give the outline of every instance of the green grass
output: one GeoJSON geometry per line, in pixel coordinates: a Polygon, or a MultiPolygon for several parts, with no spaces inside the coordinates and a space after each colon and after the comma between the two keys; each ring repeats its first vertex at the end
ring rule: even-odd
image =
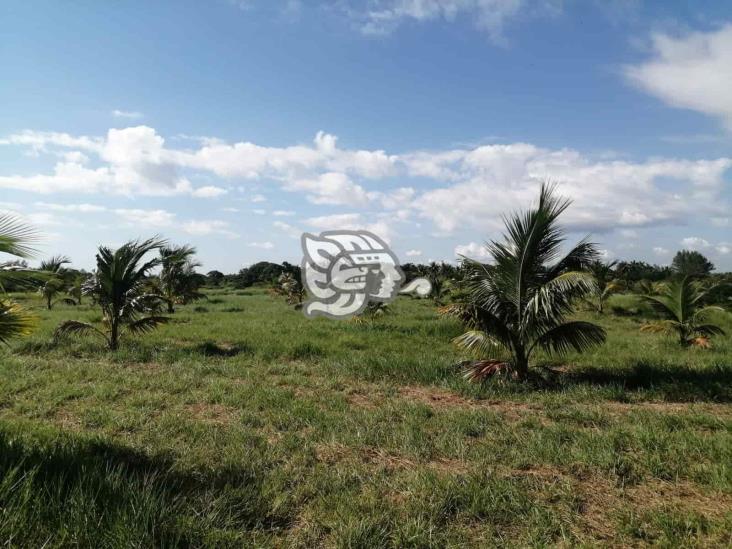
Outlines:
{"type": "MultiPolygon", "coordinates": [[[[608,329],[608,344],[590,353],[554,360],[538,356],[540,364],[552,368],[541,386],[467,384],[453,366],[461,357],[449,341],[462,330],[454,321],[439,318],[428,301],[398,299],[392,313],[370,324],[309,319],[261,290],[240,292],[211,291],[209,300],[179,308],[172,322],[148,337],[127,340],[117,352],[109,353],[93,338],[51,344],[51,331],[62,319],[99,320],[99,313],[88,305],[45,310],[36,294],[15,296],[40,316],[39,330],[0,355],[0,540],[7,545],[35,547],[263,546],[288,547],[395,547],[597,545],[725,546],[732,542],[732,344],[729,337],[716,339],[711,350],[680,349],[671,338],[638,332],[649,312],[631,296],[613,296],[606,314],[580,313],[608,329]]],[[[731,317],[720,315],[719,322],[732,334],[731,317]]]]}

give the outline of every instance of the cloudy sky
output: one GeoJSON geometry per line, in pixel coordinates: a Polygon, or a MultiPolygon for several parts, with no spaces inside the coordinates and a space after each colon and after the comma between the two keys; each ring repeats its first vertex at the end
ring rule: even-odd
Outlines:
{"type": "Polygon", "coordinates": [[[721,269],[732,270],[732,4],[723,2],[532,0],[178,0],[174,2],[5,0],[0,7],[0,68],[0,210],[20,213],[44,231],[44,254],[69,254],[77,267],[92,267],[95,246],[156,234],[197,246],[205,268],[231,272],[257,260],[299,261],[299,234],[329,229],[366,227],[388,240],[403,261],[454,260],[457,253],[482,258],[482,242],[501,233],[501,214],[530,205],[542,180],[552,180],[575,202],[564,219],[574,238],[591,233],[608,258],[668,263],[678,248],[700,249],[721,269]]]}

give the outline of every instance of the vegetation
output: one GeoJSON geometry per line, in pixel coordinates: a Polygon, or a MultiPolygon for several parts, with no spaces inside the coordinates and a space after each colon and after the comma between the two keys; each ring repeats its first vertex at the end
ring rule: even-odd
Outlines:
{"type": "Polygon", "coordinates": [[[615,277],[614,267],[616,266],[617,262],[606,263],[601,261],[593,261],[588,265],[587,270],[591,273],[594,278],[595,287],[593,293],[594,301],[590,301],[599,313],[604,313],[604,305],[608,297],[614,293],[621,291],[624,287],[623,283],[615,277]]]}
{"type": "MultiPolygon", "coordinates": [[[[93,275],[48,263],[42,277],[17,260],[3,264],[0,280],[15,291],[0,302],[0,399],[0,542],[11,547],[354,547],[617,546],[712,547],[732,545],[732,340],[719,336],[732,329],[727,274],[673,278],[670,271],[640,262],[600,264],[593,244],[583,240],[561,258],[564,237],[558,222],[568,203],[543,186],[537,208],[508,217],[505,240],[489,243],[492,264],[403,266],[408,278],[430,274],[442,287],[437,303],[403,296],[389,304],[371,304],[355,322],[309,320],[296,310],[305,296],[296,265],[256,264],[237,275],[209,272],[202,290],[190,247],[173,247],[158,239],[129,242],[116,250],[100,246],[93,275]],[[56,276],[77,305],[61,300],[50,309],[44,295],[21,285],[22,279],[46,282],[56,276]],[[195,274],[195,292],[207,296],[206,307],[192,305],[179,274],[195,274]],[[469,361],[468,384],[454,367],[466,349],[480,360],[469,361]],[[173,300],[177,309],[172,319],[157,312],[173,300]],[[600,298],[600,307],[576,308],[583,300],[600,298]],[[106,349],[87,337],[62,337],[70,334],[103,337],[106,349]],[[37,330],[29,334],[30,313],[38,315],[37,330]],[[667,330],[676,334],[683,345],[668,344],[667,330]],[[599,292],[604,279],[605,290],[619,279],[617,291],[599,292]]],[[[0,251],[27,258],[33,231],[14,220],[0,222],[0,251]]]]}
{"type": "MultiPolygon", "coordinates": [[[[29,334],[35,323],[34,317],[26,312],[21,306],[6,298],[5,289],[8,282],[15,283],[22,282],[27,276],[27,270],[9,262],[0,264],[0,343],[7,343],[13,338],[29,334]]],[[[25,224],[13,215],[3,214],[0,218],[0,253],[22,258],[29,258],[36,252],[31,246],[37,240],[37,236],[33,228],[25,224]]]]}
{"type": "Polygon", "coordinates": [[[661,295],[644,297],[665,319],[651,322],[642,327],[642,331],[673,333],[677,335],[679,342],[682,346],[694,345],[708,347],[712,336],[725,334],[724,330],[719,326],[708,321],[711,311],[724,311],[721,307],[708,305],[706,300],[714,287],[706,287],[701,281],[694,281],[689,275],[682,278],[672,281],[661,295]]]}
{"type": "Polygon", "coordinates": [[[470,270],[470,299],[464,319],[471,329],[455,340],[460,347],[477,355],[480,359],[466,364],[469,378],[479,380],[504,370],[521,379],[528,378],[530,357],[538,349],[561,355],[571,349],[582,351],[605,341],[605,331],[597,325],[586,321],[568,320],[575,302],[596,292],[592,276],[582,270],[596,260],[597,253],[593,244],[583,239],[566,256],[559,258],[559,252],[564,240],[562,231],[556,222],[571,202],[556,197],[552,186],[542,185],[538,206],[524,213],[519,213],[507,218],[505,240],[486,245],[496,265],[489,268],[479,262],[466,260],[470,270]],[[496,351],[508,354],[507,358],[496,358],[496,351]]]}
{"type": "Polygon", "coordinates": [[[697,251],[689,250],[682,250],[677,252],[672,261],[671,267],[674,272],[681,276],[700,277],[709,275],[714,270],[714,266],[704,255],[697,251]]]}
{"type": "MultiPolygon", "coordinates": [[[[91,338],[68,339],[49,346],[54,326],[71,316],[94,324],[100,309],[88,300],[74,308],[61,303],[49,312],[37,292],[12,295],[41,319],[32,336],[15,340],[0,358],[0,538],[10,546],[81,547],[364,547],[609,546],[722,547],[730,545],[732,488],[729,466],[732,443],[732,340],[720,336],[712,349],[694,351],[674,345],[662,334],[639,333],[638,324],[654,315],[641,299],[628,293],[610,296],[606,315],[581,310],[572,318],[600,324],[607,333],[606,345],[580,354],[571,351],[559,363],[540,349],[533,357],[547,381],[539,385],[512,383],[467,384],[452,366],[461,356],[449,341],[463,331],[459,322],[438,315],[432,302],[403,296],[374,325],[308,319],[262,287],[240,291],[225,288],[207,291],[206,312],[195,303],[178,307],[174,319],[146,337],[123,339],[117,351],[107,352],[91,338]],[[608,314],[621,307],[623,315],[608,314]]],[[[732,317],[714,310],[709,318],[730,332],[732,317]]]]}
{"type": "Polygon", "coordinates": [[[158,294],[151,294],[146,292],[146,278],[152,269],[161,264],[161,258],[155,258],[143,261],[146,254],[165,247],[165,242],[157,239],[150,239],[143,241],[131,241],[114,250],[104,246],[99,247],[96,258],[97,268],[88,286],[87,291],[101,308],[103,326],[101,330],[90,323],[73,320],[62,322],[55,331],[54,336],[55,340],[68,335],[92,334],[102,337],[110,350],[117,350],[119,343],[119,339],[124,333],[139,334],[150,332],[163,323],[168,322],[168,318],[153,313],[160,298],[158,294]]]}
{"type": "Polygon", "coordinates": [[[164,246],[159,249],[161,269],[154,292],[162,297],[166,304],[168,315],[175,312],[174,305],[179,304],[187,304],[205,297],[199,290],[204,278],[194,270],[201,265],[193,259],[196,252],[195,248],[183,244],[183,246],[164,246]]]}

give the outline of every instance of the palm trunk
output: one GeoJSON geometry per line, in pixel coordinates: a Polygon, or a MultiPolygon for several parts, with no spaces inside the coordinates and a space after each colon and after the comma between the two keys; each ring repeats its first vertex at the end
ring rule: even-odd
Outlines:
{"type": "Polygon", "coordinates": [[[50,310],[52,309],[52,300],[50,296],[47,296],[46,300],[47,304],[47,309],[50,310]]]}
{"type": "Polygon", "coordinates": [[[528,370],[529,366],[528,361],[528,357],[523,347],[519,347],[515,349],[514,364],[514,370],[517,380],[523,381],[527,379],[528,375],[528,370]]]}
{"type": "Polygon", "coordinates": [[[118,346],[119,334],[119,323],[115,315],[115,318],[111,319],[110,325],[110,329],[109,346],[110,350],[117,350],[118,346]]]}
{"type": "Polygon", "coordinates": [[[167,303],[167,310],[168,314],[172,314],[175,312],[172,300],[168,300],[167,303]]]}

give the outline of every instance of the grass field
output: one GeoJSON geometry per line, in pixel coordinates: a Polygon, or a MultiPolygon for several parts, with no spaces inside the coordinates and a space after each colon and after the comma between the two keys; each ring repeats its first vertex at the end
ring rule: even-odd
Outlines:
{"type": "MultiPolygon", "coordinates": [[[[94,338],[50,344],[52,329],[63,319],[101,320],[91,305],[44,310],[38,295],[14,296],[42,318],[38,331],[0,354],[0,542],[31,547],[265,546],[286,547],[452,547],[579,545],[723,546],[732,544],[732,343],[729,336],[717,338],[712,350],[683,350],[667,337],[638,333],[645,313],[632,296],[615,296],[605,315],[581,313],[608,329],[608,343],[594,352],[544,363],[546,382],[538,387],[511,384],[478,386],[466,383],[453,365],[461,358],[449,341],[462,331],[456,322],[438,317],[430,302],[401,298],[393,307],[393,313],[371,324],[309,319],[261,290],[209,291],[209,300],[179,308],[170,324],[144,338],[127,340],[118,352],[108,353],[94,338]]],[[[732,319],[720,316],[719,323],[732,334],[732,319]]]]}

